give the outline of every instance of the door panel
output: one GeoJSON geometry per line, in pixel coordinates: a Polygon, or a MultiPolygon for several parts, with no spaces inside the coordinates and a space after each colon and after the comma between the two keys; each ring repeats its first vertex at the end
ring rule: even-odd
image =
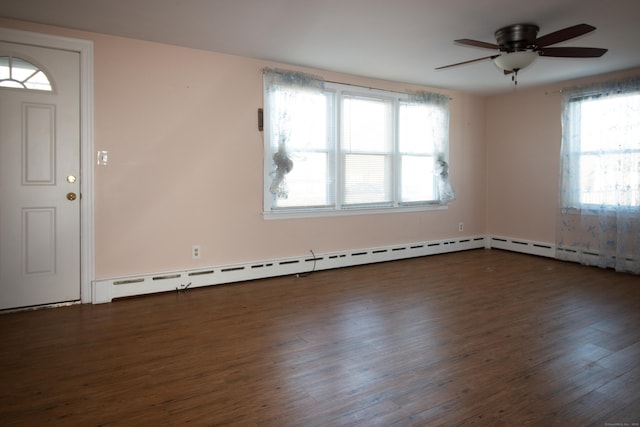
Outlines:
{"type": "Polygon", "coordinates": [[[55,130],[54,126],[55,120],[55,105],[35,104],[23,104],[22,124],[24,124],[23,147],[23,183],[26,185],[55,185],[55,178],[54,174],[55,168],[55,130]]]}
{"type": "Polygon", "coordinates": [[[80,123],[79,118],[80,83],[79,76],[80,64],[77,52],[0,42],[0,56],[12,55],[36,64],[47,73],[53,85],[53,92],[0,87],[0,309],[15,308],[80,300],[80,123]],[[77,179],[67,180],[70,175],[77,179]],[[67,193],[77,196],[68,198],[67,193]]]}
{"type": "Polygon", "coordinates": [[[55,218],[55,207],[48,208],[29,208],[23,210],[23,218],[22,247],[24,248],[23,259],[24,266],[23,270],[24,276],[43,274],[55,274],[55,257],[56,253],[55,242],[56,221],[55,218]]]}

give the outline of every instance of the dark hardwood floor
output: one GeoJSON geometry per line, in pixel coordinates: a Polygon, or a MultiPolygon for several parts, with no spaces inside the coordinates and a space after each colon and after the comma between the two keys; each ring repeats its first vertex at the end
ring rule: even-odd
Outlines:
{"type": "Polygon", "coordinates": [[[445,426],[464,425],[499,426],[577,426],[638,425],[640,421],[640,277],[543,258],[494,250],[476,250],[365,266],[316,272],[304,278],[292,276],[127,299],[103,305],[82,305],[0,315],[0,425],[129,426],[233,425],[244,426],[445,426]]]}

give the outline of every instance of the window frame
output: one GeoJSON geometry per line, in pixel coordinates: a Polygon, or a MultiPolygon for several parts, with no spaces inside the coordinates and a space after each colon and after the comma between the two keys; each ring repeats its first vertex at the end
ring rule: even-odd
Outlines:
{"type": "MultiPolygon", "coordinates": [[[[605,203],[604,204],[584,202],[582,200],[586,192],[582,185],[581,179],[583,174],[581,160],[586,156],[600,155],[613,156],[640,153],[640,149],[632,149],[611,147],[607,148],[601,145],[596,149],[584,149],[582,145],[582,134],[575,129],[580,128],[583,117],[580,112],[579,124],[571,119],[572,115],[569,111],[575,108],[581,108],[584,102],[598,100],[600,93],[589,91],[585,93],[578,93],[570,96],[565,101],[562,113],[568,122],[563,125],[563,143],[569,143],[571,153],[561,165],[561,174],[567,176],[566,181],[571,191],[562,191],[561,204],[563,212],[580,212],[584,214],[595,213],[603,210],[612,212],[622,210],[633,212],[640,212],[640,205],[625,205],[605,203]],[[566,131],[570,135],[578,133],[580,140],[576,140],[564,134],[566,131]],[[567,167],[574,171],[569,179],[568,173],[563,169],[567,167]]],[[[635,90],[620,95],[628,95],[640,97],[640,90],[635,90]]],[[[604,90],[602,94],[606,100],[611,97],[609,90],[604,90]]]]}
{"type": "MultiPolygon", "coordinates": [[[[333,138],[335,146],[332,150],[333,164],[327,168],[327,182],[332,182],[334,199],[336,203],[326,206],[292,207],[272,207],[273,196],[269,190],[272,178],[273,162],[269,155],[263,155],[264,166],[263,199],[263,218],[268,219],[323,217],[369,214],[413,212],[448,209],[448,200],[409,201],[400,202],[402,181],[401,165],[402,157],[408,154],[399,151],[399,119],[400,103],[411,103],[411,94],[333,82],[325,82],[323,92],[333,96],[333,138]],[[343,145],[343,128],[342,117],[343,95],[356,98],[391,101],[390,126],[391,139],[390,144],[390,187],[391,202],[346,204],[344,196],[345,174],[345,152],[343,145]]],[[[271,153],[270,128],[270,115],[265,102],[264,125],[264,153],[271,153]]],[[[432,153],[422,155],[436,159],[439,153],[449,162],[449,128],[446,128],[447,139],[441,151],[434,147],[432,153]]],[[[438,194],[437,178],[434,167],[433,182],[434,195],[438,194]]],[[[451,114],[448,106],[446,114],[451,114]]],[[[366,154],[371,152],[357,154],[366,154]]]]}
{"type": "MultiPolygon", "coordinates": [[[[22,56],[18,56],[11,54],[0,53],[0,59],[6,59],[6,67],[3,63],[2,68],[6,68],[9,77],[3,78],[0,74],[0,88],[14,90],[23,90],[44,93],[56,93],[55,87],[52,78],[44,68],[33,61],[22,56]],[[19,80],[15,75],[16,70],[28,70],[26,74],[22,75],[19,80]],[[14,64],[16,63],[30,66],[30,68],[25,68],[14,64]],[[44,79],[44,83],[41,78],[36,78],[40,74],[44,79]]],[[[22,74],[22,72],[17,73],[22,74]]]]}
{"type": "Polygon", "coordinates": [[[397,111],[395,98],[384,93],[365,94],[350,87],[347,90],[338,91],[336,95],[338,108],[338,117],[336,121],[336,127],[339,135],[336,141],[336,152],[338,156],[338,172],[336,200],[336,209],[346,209],[344,210],[375,208],[388,208],[393,206],[397,199],[397,174],[398,170],[397,157],[397,111]],[[364,150],[347,150],[346,145],[344,111],[345,99],[361,100],[388,103],[390,110],[387,118],[389,122],[388,136],[390,140],[385,150],[368,149],[364,150]],[[376,202],[347,203],[347,158],[349,156],[377,156],[388,157],[389,166],[388,171],[388,182],[385,178],[385,186],[389,187],[389,200],[376,202]]]}

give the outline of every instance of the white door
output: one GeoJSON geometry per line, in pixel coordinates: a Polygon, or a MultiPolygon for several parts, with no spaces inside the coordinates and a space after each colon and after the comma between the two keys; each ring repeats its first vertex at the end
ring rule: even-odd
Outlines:
{"type": "MultiPolygon", "coordinates": [[[[79,77],[80,65],[78,52],[0,42],[0,151],[0,309],[15,308],[80,300],[80,82],[79,77]],[[51,91],[20,87],[16,80],[21,80],[37,69],[44,71],[53,87],[51,91]],[[7,75],[8,64],[13,65],[11,74],[7,75]]],[[[36,76],[32,81],[43,80],[36,76]]]]}

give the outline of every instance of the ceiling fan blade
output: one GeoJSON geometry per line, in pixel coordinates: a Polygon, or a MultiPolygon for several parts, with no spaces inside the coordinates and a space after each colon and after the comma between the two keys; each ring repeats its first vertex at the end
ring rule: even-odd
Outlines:
{"type": "Polygon", "coordinates": [[[593,58],[600,57],[606,53],[607,49],[598,48],[582,47],[552,47],[550,48],[544,48],[539,50],[538,52],[540,56],[554,57],[577,58],[593,58]]]}
{"type": "Polygon", "coordinates": [[[489,59],[491,60],[499,56],[500,55],[491,55],[493,56],[489,56],[466,61],[448,65],[435,68],[435,70],[445,69],[448,68],[466,64],[470,63],[477,62],[489,59]]]}
{"type": "Polygon", "coordinates": [[[536,39],[535,44],[539,48],[551,45],[565,41],[588,33],[596,29],[596,28],[590,25],[586,24],[580,24],[573,26],[569,27],[553,32],[543,36],[536,39]]]}
{"type": "Polygon", "coordinates": [[[476,47],[491,49],[495,49],[499,50],[501,48],[499,45],[491,43],[485,42],[469,39],[457,39],[459,40],[454,40],[455,43],[461,44],[469,46],[476,47]]]}

